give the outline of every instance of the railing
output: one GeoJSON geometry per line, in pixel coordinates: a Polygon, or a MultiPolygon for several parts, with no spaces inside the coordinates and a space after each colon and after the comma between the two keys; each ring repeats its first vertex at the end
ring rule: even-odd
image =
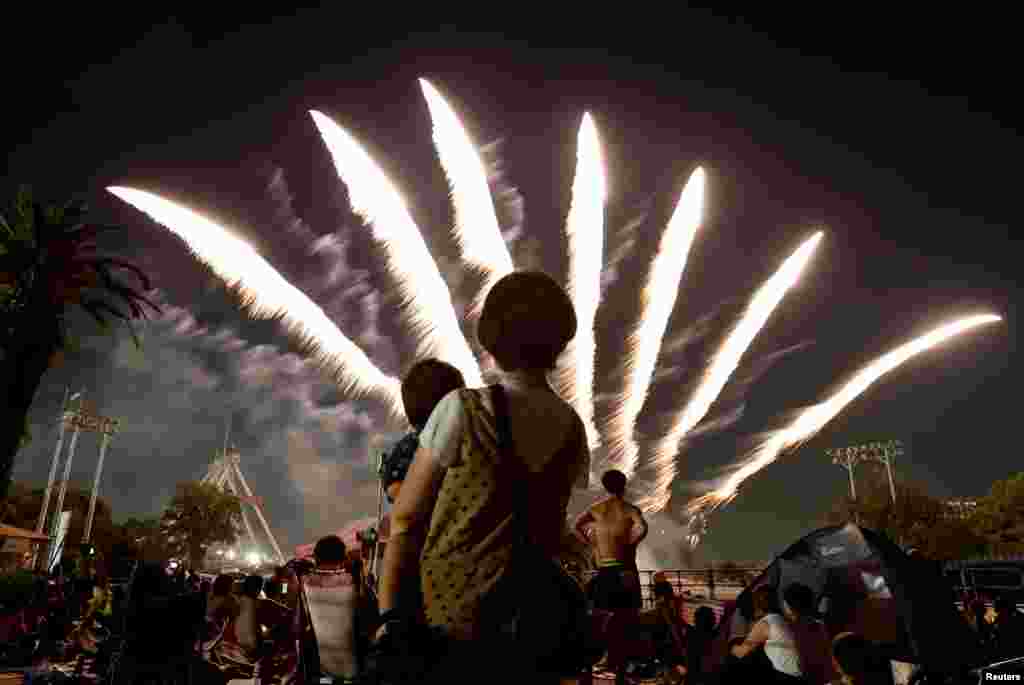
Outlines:
{"type": "MultiPolygon", "coordinates": [[[[704,568],[703,569],[655,570],[639,570],[645,609],[654,605],[654,576],[659,573],[664,575],[666,581],[670,583],[676,595],[692,601],[708,600],[715,602],[735,599],[745,587],[763,572],[763,568],[730,568],[726,569],[704,568]]],[[[589,581],[598,571],[589,571],[584,574],[584,580],[589,581]]]]}

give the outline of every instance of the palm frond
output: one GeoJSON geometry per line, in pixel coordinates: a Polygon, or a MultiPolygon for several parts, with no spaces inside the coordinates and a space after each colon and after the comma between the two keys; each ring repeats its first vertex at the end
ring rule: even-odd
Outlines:
{"type": "Polygon", "coordinates": [[[111,266],[131,272],[139,279],[143,291],[148,291],[152,290],[152,284],[147,274],[137,265],[129,261],[114,257],[105,256],[94,258],[96,265],[111,266]]]}
{"type": "Polygon", "coordinates": [[[100,328],[106,333],[110,327],[109,321],[102,315],[97,307],[90,301],[88,302],[80,302],[79,306],[91,316],[97,323],[100,328]]]}
{"type": "Polygon", "coordinates": [[[127,321],[131,318],[129,315],[112,304],[100,299],[90,299],[84,300],[79,304],[84,308],[89,307],[95,308],[98,312],[106,312],[114,317],[123,321],[127,321]]]}
{"type": "Polygon", "coordinates": [[[147,318],[139,303],[146,305],[157,315],[162,313],[160,307],[143,294],[118,280],[106,268],[102,267],[97,270],[107,290],[117,295],[126,302],[131,309],[135,318],[147,318]]]}

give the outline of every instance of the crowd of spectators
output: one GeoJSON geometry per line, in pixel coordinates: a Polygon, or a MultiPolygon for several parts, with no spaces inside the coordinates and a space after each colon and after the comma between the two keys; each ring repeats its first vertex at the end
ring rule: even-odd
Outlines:
{"type": "MultiPolygon", "coordinates": [[[[592,506],[579,527],[601,553],[601,581],[587,592],[558,563],[572,490],[588,488],[590,468],[586,431],[580,417],[551,387],[548,377],[577,329],[571,301],[554,280],[537,272],[516,272],[497,281],[484,302],[478,328],[480,344],[494,359],[496,383],[486,388],[465,388],[461,374],[439,359],[419,363],[408,375],[401,391],[413,430],[382,466],[383,486],[394,507],[378,585],[336,535],[319,540],[312,560],[297,560],[277,569],[272,577],[221,575],[209,582],[190,572],[140,563],[122,597],[103,578],[74,586],[43,580],[26,608],[2,626],[7,658],[23,660],[25,680],[88,676],[115,684],[222,685],[237,679],[265,685],[320,685],[476,682],[548,684],[591,681],[600,674],[610,625],[616,625],[616,654],[603,662],[619,682],[654,675],[671,685],[771,683],[870,685],[895,682],[892,664],[880,648],[858,633],[838,632],[823,622],[813,589],[800,583],[749,588],[720,627],[709,604],[700,606],[687,623],[684,603],[664,577],[654,577],[654,607],[641,610],[634,549],[647,530],[641,514],[623,498],[626,479],[604,475],[610,499],[592,506]],[[76,654],[93,666],[57,676],[49,664],[76,654]],[[719,634],[729,639],[721,658],[714,652],[719,634]],[[626,620],[598,620],[602,607],[626,620]]],[[[965,614],[982,653],[994,658],[1024,654],[1024,619],[1010,600],[998,598],[991,618],[978,597],[965,600],[965,614]]]]}

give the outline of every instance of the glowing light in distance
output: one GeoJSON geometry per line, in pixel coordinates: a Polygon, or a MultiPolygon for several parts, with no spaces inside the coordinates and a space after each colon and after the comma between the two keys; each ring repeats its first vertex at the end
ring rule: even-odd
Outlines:
{"type": "Polygon", "coordinates": [[[836,393],[827,400],[802,412],[792,424],[776,434],[754,451],[746,464],[732,475],[721,488],[710,494],[710,501],[718,500],[725,501],[735,496],[737,489],[742,482],[777,459],[778,455],[785,450],[808,440],[881,377],[915,356],[953,337],[979,326],[1000,321],[1001,317],[989,314],[964,318],[940,327],[907,343],[884,355],[862,369],[836,393]]]}
{"type": "Polygon", "coordinates": [[[394,277],[403,298],[404,314],[417,344],[416,358],[436,357],[453,364],[461,371],[470,387],[483,384],[478,364],[460,328],[447,286],[418,228],[412,219],[401,196],[383,172],[360,145],[343,129],[323,114],[311,110],[311,115],[333,159],[339,178],[347,185],[353,210],[371,224],[374,237],[382,244],[386,252],[388,269],[394,277]]]}
{"type": "Polygon", "coordinates": [[[706,179],[704,170],[698,167],[690,176],[661,238],[658,250],[653,259],[642,295],[641,307],[637,327],[628,338],[626,356],[626,385],[611,416],[608,431],[608,443],[611,449],[611,465],[631,476],[636,468],[638,449],[633,437],[634,427],[645,401],[656,367],[658,354],[674,307],[681,279],[695,235],[702,222],[706,179]]]}
{"type": "Polygon", "coordinates": [[[433,141],[450,186],[455,218],[452,230],[463,259],[483,274],[486,280],[471,308],[470,316],[475,319],[492,284],[515,268],[501,233],[489,188],[486,169],[462,122],[440,92],[426,79],[418,79],[428,106],[433,126],[433,141]]]}
{"type": "Polygon", "coordinates": [[[195,257],[205,263],[231,287],[236,288],[248,302],[247,311],[256,318],[280,318],[288,331],[304,342],[316,361],[332,375],[344,393],[359,396],[373,395],[384,401],[393,416],[404,418],[399,381],[382,373],[370,360],[365,353],[342,333],[321,308],[290,283],[277,271],[248,243],[223,227],[193,211],[152,193],[125,187],[108,187],[108,191],[148,215],[183,239],[195,257]]]}
{"type": "Polygon", "coordinates": [[[655,471],[654,486],[638,505],[647,510],[660,510],[668,503],[671,486],[676,477],[677,457],[680,442],[704,418],[738,366],[741,358],[790,288],[795,284],[823,236],[823,232],[818,232],[799,247],[783,264],[780,268],[756,293],[739,322],[719,349],[690,400],[673,420],[670,430],[654,445],[653,464],[655,471]]]}

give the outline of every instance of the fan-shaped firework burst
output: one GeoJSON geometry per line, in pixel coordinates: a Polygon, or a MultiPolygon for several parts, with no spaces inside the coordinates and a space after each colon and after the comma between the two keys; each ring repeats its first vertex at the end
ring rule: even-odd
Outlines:
{"type": "MultiPolygon", "coordinates": [[[[675,413],[668,429],[648,444],[637,444],[633,433],[657,369],[657,362],[691,246],[702,221],[706,175],[700,167],[693,172],[665,229],[646,278],[637,320],[629,337],[622,391],[615,397],[607,426],[594,426],[595,340],[594,322],[600,306],[604,243],[605,175],[597,127],[586,113],[579,132],[576,175],[565,229],[569,256],[568,288],[579,314],[580,329],[559,370],[558,387],[583,417],[593,445],[604,444],[605,465],[653,475],[643,480],[642,503],[647,512],[665,509],[677,474],[680,446],[707,415],[754,340],[806,266],[823,234],[817,233],[803,244],[757,292],[701,377],[692,396],[675,413]]],[[[289,330],[301,336],[320,363],[331,371],[344,392],[379,397],[395,415],[400,411],[397,380],[382,373],[328,318],[322,310],[283,278],[244,241],[204,217],[153,194],[127,188],[109,188],[112,193],[146,213],[186,240],[196,256],[248,298],[250,314],[281,316],[289,330]]],[[[478,363],[463,336],[447,288],[420,233],[394,187],[350,135],[323,114],[312,114],[343,182],[348,185],[354,210],[370,223],[375,237],[386,249],[389,269],[403,297],[405,316],[419,356],[439,356],[458,366],[472,383],[480,380],[478,363]]],[[[488,288],[514,266],[503,241],[481,158],[454,111],[430,83],[420,80],[433,122],[433,139],[452,191],[455,220],[451,232],[466,265],[481,274],[484,282],[468,313],[475,318],[488,288]]],[[[975,326],[998,320],[995,316],[983,315],[962,319],[914,340],[877,360],[853,377],[835,396],[801,414],[794,423],[763,442],[719,489],[689,503],[685,510],[693,516],[690,539],[696,541],[706,530],[708,514],[735,497],[740,484],[788,449],[808,439],[880,377],[922,351],[975,326]]]]}

